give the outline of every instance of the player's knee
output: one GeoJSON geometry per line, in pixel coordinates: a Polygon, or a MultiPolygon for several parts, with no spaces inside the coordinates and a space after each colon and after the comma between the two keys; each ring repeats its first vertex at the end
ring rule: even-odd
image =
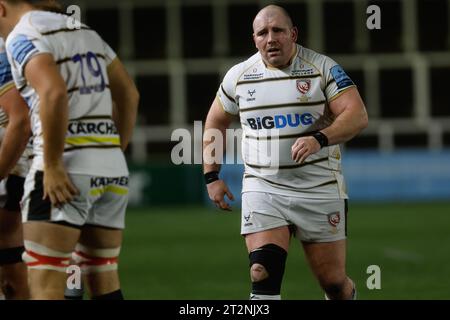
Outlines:
{"type": "Polygon", "coordinates": [[[252,282],[257,282],[265,280],[269,276],[267,271],[265,267],[263,265],[256,263],[252,265],[250,269],[250,274],[252,282]]]}
{"type": "Polygon", "coordinates": [[[284,273],[285,265],[287,256],[287,252],[282,248],[274,244],[269,244],[252,251],[249,256],[250,260],[250,265],[252,284],[252,293],[261,294],[276,295],[280,293],[282,280],[284,273]]]}
{"type": "Polygon", "coordinates": [[[118,258],[120,251],[120,247],[114,248],[106,248],[101,249],[89,247],[81,244],[77,244],[75,251],[72,258],[81,268],[83,273],[87,274],[103,272],[112,271],[116,271],[118,268],[118,258]]]}
{"type": "Polygon", "coordinates": [[[22,255],[23,262],[27,265],[28,269],[43,270],[51,270],[65,273],[66,269],[69,265],[71,256],[71,252],[63,252],[55,250],[34,242],[25,240],[25,250],[22,255]]]}

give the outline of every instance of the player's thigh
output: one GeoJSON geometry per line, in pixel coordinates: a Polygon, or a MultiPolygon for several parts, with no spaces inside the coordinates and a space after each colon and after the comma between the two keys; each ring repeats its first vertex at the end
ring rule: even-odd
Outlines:
{"type": "Polygon", "coordinates": [[[330,242],[321,242],[317,243],[307,242],[302,242],[306,258],[314,274],[319,280],[330,281],[339,281],[346,277],[346,273],[345,269],[346,263],[346,239],[330,242]]]}
{"type": "Polygon", "coordinates": [[[47,299],[51,298],[60,299],[64,297],[65,280],[67,276],[64,269],[68,266],[71,254],[79,238],[80,230],[76,228],[49,222],[28,221],[23,225],[25,250],[23,258],[29,268],[28,274],[29,278],[30,291],[32,299],[47,299]]]}
{"type": "Polygon", "coordinates": [[[102,249],[115,248],[120,247],[122,242],[123,232],[121,229],[115,229],[98,226],[90,225],[85,225],[82,230],[81,235],[79,241],[82,245],[92,248],[102,249]]]}
{"type": "Polygon", "coordinates": [[[57,251],[65,253],[69,253],[73,251],[80,235],[80,229],[75,227],[61,224],[44,221],[29,221],[23,224],[23,234],[26,248],[28,249],[27,241],[57,251]]]}
{"type": "Polygon", "coordinates": [[[268,244],[273,244],[277,245],[287,251],[288,251],[290,240],[290,231],[288,226],[284,226],[272,229],[245,235],[245,240],[248,251],[249,252],[268,244]]]}
{"type": "Polygon", "coordinates": [[[278,195],[261,192],[245,192],[242,197],[241,230],[241,234],[244,235],[247,247],[249,252],[268,244],[275,244],[281,247],[287,251],[289,246],[290,236],[290,223],[286,218],[283,213],[286,209],[287,205],[284,197],[278,195]]]}

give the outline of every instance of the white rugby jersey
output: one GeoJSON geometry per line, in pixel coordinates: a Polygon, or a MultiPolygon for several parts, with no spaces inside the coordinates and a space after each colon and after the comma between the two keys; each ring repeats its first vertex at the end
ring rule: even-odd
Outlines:
{"type": "Polygon", "coordinates": [[[41,124],[39,117],[39,98],[35,91],[27,82],[24,76],[24,68],[27,62],[35,56],[42,53],[47,53],[51,54],[59,67],[62,76],[66,83],[69,102],[69,122],[63,159],[68,172],[78,174],[88,174],[100,176],[118,176],[127,175],[128,171],[125,159],[120,147],[120,139],[112,118],[112,100],[107,72],[107,66],[111,64],[116,55],[95,31],[83,24],[80,29],[73,29],[68,21],[68,16],[51,12],[41,11],[31,11],[24,15],[7,38],[6,45],[8,56],[12,69],[13,77],[17,87],[31,109],[31,118],[33,137],[34,158],[32,168],[38,170],[43,170],[43,140],[41,124]]]}
{"type": "Polygon", "coordinates": [[[341,154],[339,145],[325,147],[310,157],[301,165],[292,160],[291,147],[299,137],[313,133],[330,125],[334,118],[327,104],[354,84],[341,67],[330,58],[298,45],[290,66],[284,69],[267,68],[258,52],[246,61],[232,67],[225,76],[217,94],[218,98],[226,112],[239,116],[243,130],[242,153],[245,169],[242,192],[255,191],[265,192],[290,196],[331,199],[347,199],[347,194],[341,166],[341,154]],[[271,150],[279,151],[275,156],[268,151],[273,141],[278,141],[280,147],[271,150]],[[275,165],[276,171],[266,169],[275,165]]]}

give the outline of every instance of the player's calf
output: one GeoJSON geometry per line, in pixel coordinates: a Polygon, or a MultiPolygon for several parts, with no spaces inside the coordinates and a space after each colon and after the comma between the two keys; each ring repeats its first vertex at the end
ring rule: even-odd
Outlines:
{"type": "Polygon", "coordinates": [[[250,299],[253,300],[277,300],[282,299],[280,295],[282,279],[284,274],[287,252],[282,248],[274,244],[267,244],[250,252],[249,256],[250,262],[250,271],[252,282],[252,293],[250,299]]]}

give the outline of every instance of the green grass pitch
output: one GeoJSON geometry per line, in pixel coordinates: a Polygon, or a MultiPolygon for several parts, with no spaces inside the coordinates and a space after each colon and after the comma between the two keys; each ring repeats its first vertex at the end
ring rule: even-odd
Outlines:
{"type": "MultiPolygon", "coordinates": [[[[127,222],[121,256],[120,269],[122,288],[127,299],[156,299],[161,300],[196,299],[248,299],[250,287],[247,255],[243,239],[239,234],[239,208],[230,213],[220,212],[214,208],[194,207],[167,207],[162,208],[130,209],[127,214],[127,222]]],[[[450,203],[394,204],[362,204],[350,203],[347,267],[348,273],[357,283],[358,299],[450,299],[450,203]],[[371,265],[378,265],[381,269],[381,290],[369,290],[365,284],[369,276],[366,268],[371,265]]],[[[291,244],[282,291],[282,299],[323,299],[323,295],[306,264],[301,247],[294,237],[291,244]]]]}

